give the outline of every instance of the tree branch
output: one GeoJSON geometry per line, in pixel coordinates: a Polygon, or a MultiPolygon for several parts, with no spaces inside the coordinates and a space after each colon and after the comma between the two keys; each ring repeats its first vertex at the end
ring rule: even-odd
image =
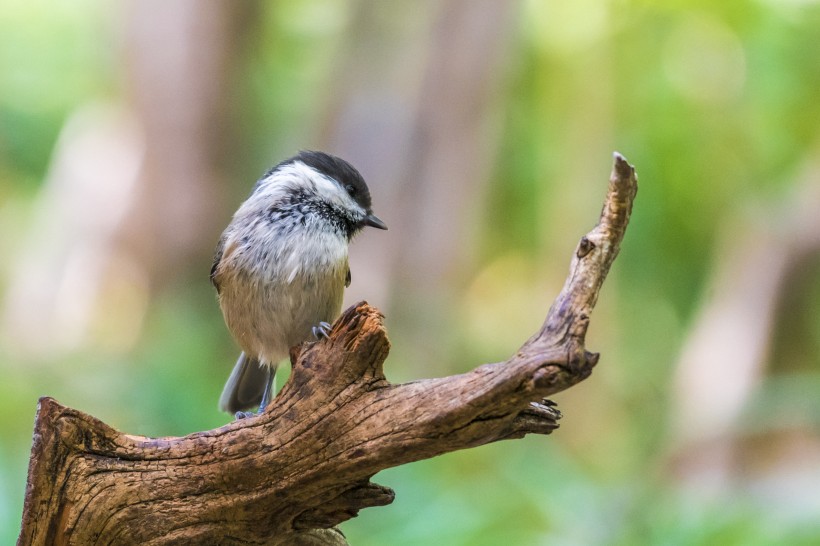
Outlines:
{"type": "Polygon", "coordinates": [[[329,528],[356,515],[361,508],[390,504],[395,496],[391,490],[369,481],[380,470],[444,453],[532,433],[548,434],[557,428],[560,412],[545,398],[588,378],[599,356],[584,349],[589,317],[607,273],[616,256],[628,222],[637,187],[634,169],[617,153],[600,222],[578,243],[565,286],[552,306],[541,329],[506,362],[484,365],[462,375],[391,385],[381,369],[390,348],[380,312],[364,302],[351,307],[337,320],[328,339],[293,349],[291,378],[263,415],[234,422],[217,429],[177,438],[150,438],[120,433],[93,417],[43,397],[38,407],[19,545],[64,544],[345,544],[342,533],[329,528]]]}

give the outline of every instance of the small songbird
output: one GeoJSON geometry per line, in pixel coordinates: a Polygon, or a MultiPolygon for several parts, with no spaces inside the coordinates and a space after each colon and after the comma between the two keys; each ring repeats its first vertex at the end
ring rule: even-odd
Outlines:
{"type": "Polygon", "coordinates": [[[242,352],[222,392],[218,407],[239,417],[250,415],[242,411],[258,405],[260,414],[269,402],[277,364],[288,356],[290,348],[310,339],[329,335],[330,323],[340,314],[344,289],[352,282],[348,259],[348,243],[365,225],[387,230],[387,225],[372,213],[369,189],[360,173],[346,161],[323,152],[304,151],[275,166],[262,176],[247,199],[239,208],[218,242],[211,273],[225,321],[242,352]]]}

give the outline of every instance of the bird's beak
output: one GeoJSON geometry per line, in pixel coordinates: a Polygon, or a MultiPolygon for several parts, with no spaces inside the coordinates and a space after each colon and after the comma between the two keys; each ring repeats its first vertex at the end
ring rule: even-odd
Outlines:
{"type": "Polygon", "coordinates": [[[379,229],[386,230],[388,229],[387,225],[375,215],[373,213],[369,214],[363,219],[362,224],[368,226],[374,227],[379,229]]]}

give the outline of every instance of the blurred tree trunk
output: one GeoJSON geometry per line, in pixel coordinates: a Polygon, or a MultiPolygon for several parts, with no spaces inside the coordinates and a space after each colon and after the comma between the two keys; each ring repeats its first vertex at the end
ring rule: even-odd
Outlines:
{"type": "MultiPolygon", "coordinates": [[[[740,477],[745,484],[763,479],[770,485],[764,489],[777,498],[787,495],[799,504],[801,496],[807,499],[816,495],[816,462],[820,452],[820,443],[811,440],[812,434],[798,434],[793,417],[788,420],[791,430],[783,430],[776,415],[781,408],[774,404],[756,413],[759,417],[752,430],[758,441],[749,441],[748,415],[752,403],[765,379],[779,371],[809,369],[817,364],[817,354],[811,351],[811,336],[794,322],[813,320],[808,317],[794,317],[794,310],[805,308],[805,296],[812,293],[808,272],[816,279],[820,244],[820,163],[810,162],[792,194],[782,201],[759,205],[752,214],[726,219],[718,247],[709,294],[684,345],[674,381],[673,429],[674,435],[672,467],[683,485],[716,495],[724,492],[740,477]],[[793,476],[802,474],[808,479],[793,480],[793,476]],[[802,305],[789,305],[794,299],[801,300],[802,305]],[[776,441],[761,441],[762,436],[776,441]]],[[[808,421],[803,424],[808,430],[813,425],[808,421]]]]}
{"type": "Polygon", "coordinates": [[[349,45],[323,130],[323,146],[353,161],[379,189],[375,210],[392,228],[387,237],[362,239],[352,250],[354,281],[347,296],[353,301],[364,296],[387,307],[391,316],[400,323],[403,337],[396,347],[415,352],[405,356],[418,363],[447,361],[448,350],[442,343],[430,344],[457,314],[452,304],[472,258],[477,220],[494,163],[498,134],[495,96],[503,75],[502,60],[517,2],[450,0],[443,2],[389,3],[361,1],[349,45]],[[366,263],[368,268],[356,268],[356,263],[366,263]]]}
{"type": "Polygon", "coordinates": [[[143,129],[146,147],[139,194],[128,222],[123,228],[123,239],[131,243],[143,262],[159,274],[184,269],[209,257],[232,206],[226,196],[226,170],[235,151],[232,99],[235,66],[240,66],[241,39],[254,20],[257,2],[202,2],[187,0],[170,3],[154,0],[139,0],[128,3],[125,31],[126,93],[143,129]]]}

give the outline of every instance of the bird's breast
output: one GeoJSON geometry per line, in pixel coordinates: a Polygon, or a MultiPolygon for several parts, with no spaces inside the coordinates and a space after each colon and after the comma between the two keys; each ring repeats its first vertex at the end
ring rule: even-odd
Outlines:
{"type": "Polygon", "coordinates": [[[227,325],[239,344],[249,354],[259,354],[262,359],[274,362],[285,357],[290,347],[310,339],[312,327],[323,321],[332,322],[340,312],[348,265],[347,242],[331,234],[321,233],[310,236],[270,237],[254,240],[240,241],[225,263],[220,263],[220,303],[227,325]]]}

